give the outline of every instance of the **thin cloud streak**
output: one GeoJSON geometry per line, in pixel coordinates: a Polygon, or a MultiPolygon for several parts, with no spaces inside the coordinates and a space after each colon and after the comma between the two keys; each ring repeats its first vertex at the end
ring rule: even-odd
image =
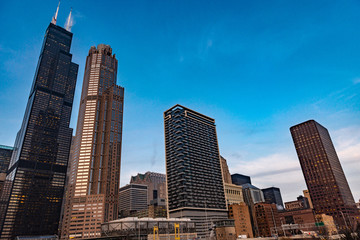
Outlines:
{"type": "MultiPolygon", "coordinates": [[[[229,155],[228,162],[231,173],[238,173],[248,175],[252,178],[252,183],[259,188],[263,188],[273,186],[280,187],[284,201],[290,201],[295,199],[298,195],[302,194],[302,190],[306,189],[306,186],[299,162],[295,153],[295,149],[284,149],[283,151],[246,161],[239,157],[243,155],[240,153],[234,153],[229,155]],[[237,161],[237,163],[233,168],[231,164],[237,161]]],[[[336,130],[331,134],[334,145],[355,199],[356,200],[360,198],[360,186],[357,184],[360,180],[357,173],[360,173],[360,150],[360,126],[352,126],[336,130]]]]}

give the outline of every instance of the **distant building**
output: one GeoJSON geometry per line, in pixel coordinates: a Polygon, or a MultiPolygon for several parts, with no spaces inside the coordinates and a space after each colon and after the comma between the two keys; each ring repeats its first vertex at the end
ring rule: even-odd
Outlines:
{"type": "Polygon", "coordinates": [[[232,174],[231,177],[232,183],[237,185],[250,184],[251,184],[251,179],[250,177],[245,175],[239,174],[235,173],[237,174],[232,174]]]}
{"type": "Polygon", "coordinates": [[[254,212],[258,229],[260,238],[261,237],[270,237],[274,235],[275,235],[283,234],[277,230],[281,225],[280,217],[278,212],[277,209],[276,204],[262,203],[257,203],[254,207],[255,211],[256,212],[254,212]]]}
{"type": "Polygon", "coordinates": [[[221,162],[222,174],[224,183],[232,184],[230,183],[232,183],[231,174],[230,174],[226,159],[224,157],[220,156],[221,162]]]}
{"type": "Polygon", "coordinates": [[[279,213],[280,218],[282,223],[285,224],[310,224],[314,225],[315,223],[315,216],[312,210],[313,209],[307,208],[309,209],[297,209],[284,211],[279,213]]]}
{"type": "Polygon", "coordinates": [[[309,207],[313,209],[313,207],[309,191],[307,190],[303,190],[304,197],[307,198],[307,199],[309,203],[309,207]]]}
{"type": "Polygon", "coordinates": [[[2,145],[0,145],[0,197],[1,195],[1,191],[3,187],[6,177],[6,172],[7,172],[11,157],[13,151],[13,147],[6,146],[2,145]]]}
{"type": "Polygon", "coordinates": [[[327,214],[333,216],[336,223],[343,228],[351,225],[354,220],[360,221],[359,216],[359,212],[356,207],[355,202],[331,139],[328,130],[312,119],[303,123],[294,126],[289,129],[291,133],[300,163],[311,198],[312,203],[316,214],[327,214]]]}
{"type": "Polygon", "coordinates": [[[238,204],[244,202],[243,191],[242,186],[234,185],[235,184],[224,183],[225,190],[225,194],[226,200],[227,205],[234,204],[238,204]]]}
{"type": "Polygon", "coordinates": [[[265,202],[269,203],[273,203],[276,204],[279,210],[283,210],[284,208],[284,207],[281,195],[280,189],[276,187],[269,187],[271,188],[262,189],[263,194],[264,196],[265,202]]]}
{"type": "Polygon", "coordinates": [[[258,237],[262,235],[260,235],[255,214],[255,204],[258,203],[262,203],[266,200],[264,200],[263,192],[258,188],[248,183],[242,185],[243,189],[243,194],[244,200],[246,204],[249,208],[251,224],[253,228],[253,232],[255,237],[258,237]]]}
{"type": "Polygon", "coordinates": [[[243,189],[244,197],[245,202],[249,205],[261,202],[265,202],[264,196],[262,191],[258,188],[250,184],[245,184],[241,185],[243,189]]]}
{"type": "Polygon", "coordinates": [[[119,189],[119,212],[124,214],[120,216],[122,217],[126,217],[131,215],[130,214],[136,211],[144,210],[148,208],[147,202],[148,190],[146,185],[134,184],[129,184],[119,189]]]}
{"type": "Polygon", "coordinates": [[[184,217],[192,219],[195,223],[199,237],[209,237],[212,222],[217,220],[226,219],[228,214],[227,211],[221,167],[219,149],[217,138],[215,120],[209,117],[180,105],[176,105],[164,112],[165,136],[165,147],[168,207],[170,217],[184,217]]]}
{"type": "Polygon", "coordinates": [[[252,228],[251,219],[249,208],[243,201],[242,203],[238,204],[232,204],[228,206],[229,212],[229,219],[234,219],[235,228],[236,234],[237,236],[241,235],[245,235],[248,238],[253,238],[254,236],[252,228]]]}
{"type": "Polygon", "coordinates": [[[359,198],[359,202],[356,203],[357,208],[360,209],[360,200],[359,198]]]}
{"type": "Polygon", "coordinates": [[[338,232],[336,225],[332,216],[324,214],[318,214],[320,215],[316,215],[315,217],[317,224],[318,225],[322,225],[319,223],[323,223],[324,227],[326,228],[326,232],[331,235],[335,235],[339,233],[338,232]]]}
{"type": "Polygon", "coordinates": [[[285,209],[288,211],[294,210],[305,209],[310,208],[310,206],[307,198],[302,196],[299,196],[296,201],[293,201],[285,202],[285,209]]]}
{"type": "Polygon", "coordinates": [[[216,240],[236,240],[237,238],[235,229],[234,220],[232,219],[226,219],[217,221],[214,222],[215,226],[216,240]]]}
{"type": "Polygon", "coordinates": [[[164,174],[152,172],[147,172],[144,174],[139,173],[135,176],[132,176],[130,181],[131,185],[132,183],[137,184],[147,185],[148,189],[148,205],[157,203],[157,199],[163,199],[165,202],[166,196],[166,175],[164,174]]]}

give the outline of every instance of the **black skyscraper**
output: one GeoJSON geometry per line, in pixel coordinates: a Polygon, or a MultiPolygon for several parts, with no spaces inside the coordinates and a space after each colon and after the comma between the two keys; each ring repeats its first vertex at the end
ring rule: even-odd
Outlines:
{"type": "Polygon", "coordinates": [[[10,239],[20,235],[44,235],[57,234],[68,161],[72,132],[69,126],[78,69],[78,65],[73,63],[70,48],[72,37],[72,33],[60,27],[50,23],[46,31],[32,87],[30,93],[22,125],[17,135],[13,153],[0,200],[7,203],[0,206],[0,226],[1,238],[10,239]]]}
{"type": "Polygon", "coordinates": [[[284,208],[281,194],[280,189],[276,187],[269,187],[271,188],[262,189],[263,194],[264,196],[265,202],[270,203],[274,203],[276,204],[278,209],[282,209],[284,208]]]}
{"type": "Polygon", "coordinates": [[[251,179],[250,177],[245,175],[239,174],[235,173],[237,174],[232,174],[231,177],[232,183],[236,185],[240,185],[238,186],[245,184],[251,184],[251,179]]]}
{"type": "Polygon", "coordinates": [[[164,112],[165,134],[166,172],[167,181],[168,207],[170,217],[187,217],[195,221],[197,232],[200,237],[210,236],[209,230],[212,226],[211,221],[227,218],[227,210],[221,168],[219,149],[217,138],[215,120],[211,118],[180,105],[175,106],[164,112]]]}

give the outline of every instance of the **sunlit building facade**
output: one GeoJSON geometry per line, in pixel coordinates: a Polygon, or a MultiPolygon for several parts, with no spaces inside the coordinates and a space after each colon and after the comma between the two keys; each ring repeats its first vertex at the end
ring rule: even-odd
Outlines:
{"type": "Polygon", "coordinates": [[[314,120],[310,120],[294,126],[290,128],[291,133],[310,195],[313,207],[316,214],[326,214],[334,217],[335,222],[340,226],[345,227],[353,225],[355,220],[359,221],[359,211],[356,209],[355,202],[331,139],[328,130],[314,120]]]}
{"type": "Polygon", "coordinates": [[[17,135],[12,156],[6,178],[0,201],[6,205],[0,207],[0,225],[1,239],[11,239],[16,236],[29,235],[50,235],[57,234],[63,196],[72,134],[72,130],[69,126],[78,69],[78,65],[72,62],[72,56],[70,49],[73,34],[51,22],[46,31],[33,83],[28,100],[22,125],[17,135]]]}
{"type": "Polygon", "coordinates": [[[117,60],[109,45],[100,44],[96,47],[91,47],[87,57],[77,126],[69,172],[70,173],[67,191],[69,191],[64,209],[61,232],[61,239],[76,238],[93,238],[101,236],[101,223],[117,219],[118,215],[119,183],[121,158],[122,133],[124,88],[116,85],[117,75],[117,60]]]}

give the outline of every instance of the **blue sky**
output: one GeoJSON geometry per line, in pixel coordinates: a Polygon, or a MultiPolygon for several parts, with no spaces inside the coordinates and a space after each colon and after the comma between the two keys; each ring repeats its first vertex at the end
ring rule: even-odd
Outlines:
{"type": "MultiPolygon", "coordinates": [[[[155,1],[79,1],[63,0],[60,7],[58,25],[63,26],[71,6],[73,10],[75,23],[72,29],[74,35],[72,49],[73,61],[80,65],[71,125],[75,129],[86,57],[90,47],[101,43],[110,44],[119,61],[117,82],[125,88],[125,101],[121,185],[128,184],[130,177],[138,172],[152,171],[165,172],[163,122],[163,111],[178,103],[193,109],[216,119],[218,137],[221,154],[226,158],[231,172],[251,175],[254,185],[261,187],[280,186],[285,201],[294,200],[306,188],[288,127],[313,118],[329,129],[356,201],[360,198],[360,95],[360,40],[359,21],[360,3],[356,1],[246,1],[242,0],[232,1],[155,1]]],[[[44,34],[57,6],[57,0],[46,1],[35,0],[31,1],[0,1],[0,88],[0,144],[13,145],[23,117],[44,34]]]]}

